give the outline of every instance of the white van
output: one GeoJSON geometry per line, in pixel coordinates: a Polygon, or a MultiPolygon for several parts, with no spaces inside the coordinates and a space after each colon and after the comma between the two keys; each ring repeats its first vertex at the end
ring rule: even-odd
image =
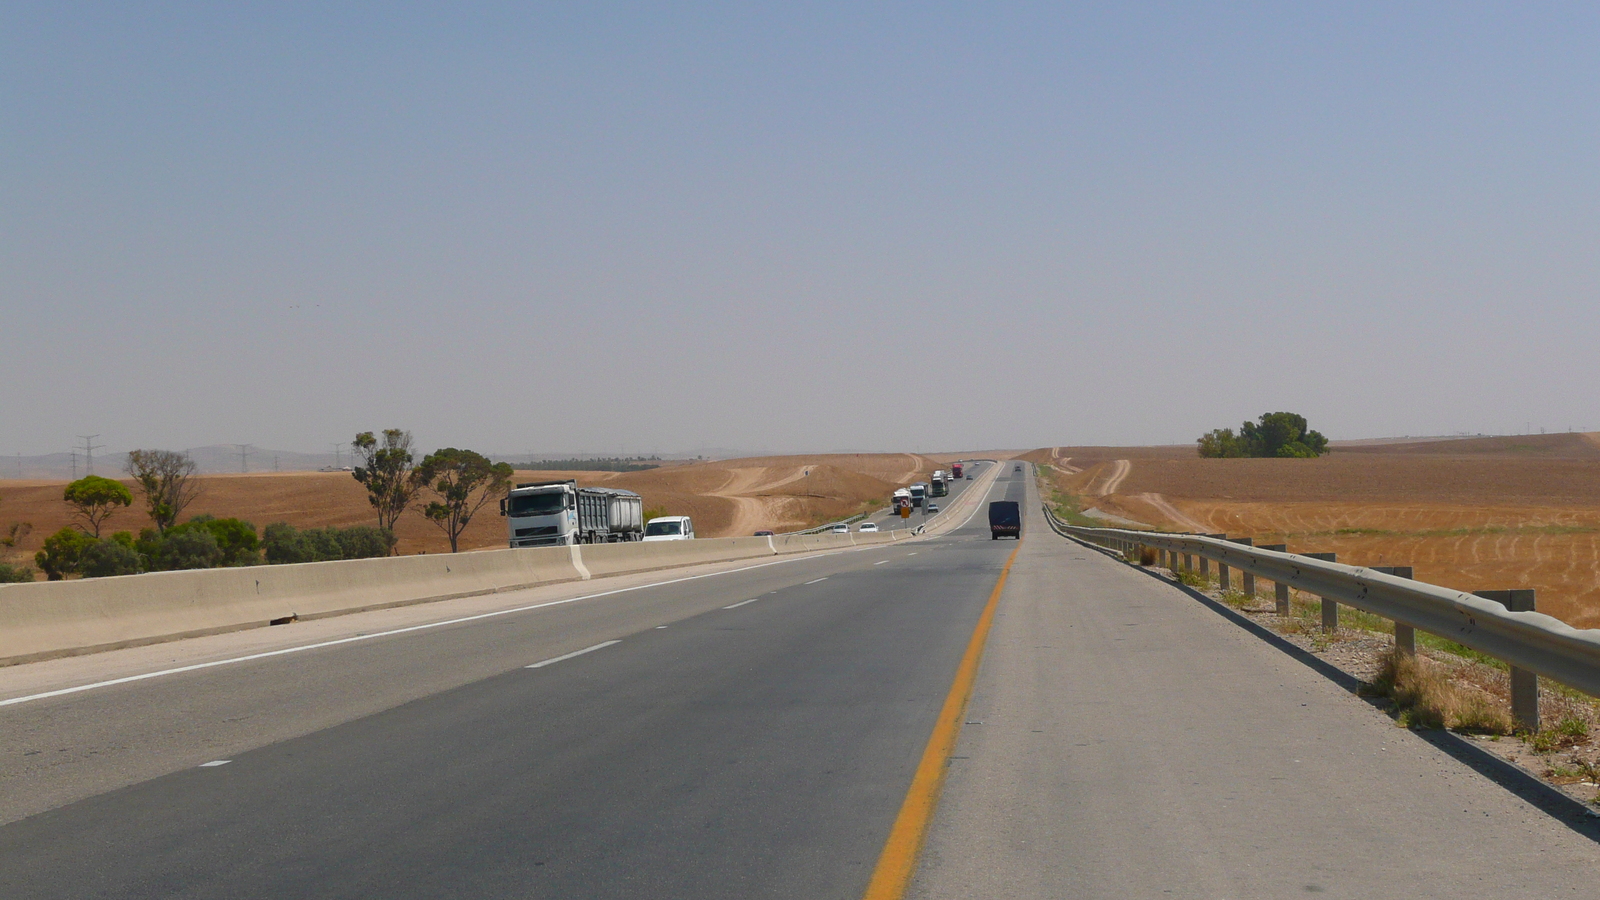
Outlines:
{"type": "Polygon", "coordinates": [[[643,541],[689,540],[695,537],[691,519],[687,516],[661,516],[649,520],[645,525],[643,541]]]}

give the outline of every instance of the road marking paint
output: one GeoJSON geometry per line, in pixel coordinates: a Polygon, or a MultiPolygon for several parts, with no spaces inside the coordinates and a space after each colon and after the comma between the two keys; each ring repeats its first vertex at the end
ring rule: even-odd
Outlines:
{"type": "Polygon", "coordinates": [[[918,552],[912,552],[907,555],[909,556],[913,556],[918,555],[918,552]]]}
{"type": "Polygon", "coordinates": [[[889,560],[881,560],[873,564],[876,565],[882,565],[891,561],[889,560]]]}
{"type": "Polygon", "coordinates": [[[1011,567],[1020,549],[1020,542],[1008,559],[980,616],[915,773],[910,787],[879,858],[863,900],[901,900],[908,889],[929,824],[936,808],[948,762],[956,743],[996,608],[1011,567]]]}
{"type": "Polygon", "coordinates": [[[822,578],[816,579],[811,581],[805,582],[803,586],[815,584],[827,580],[827,575],[822,578]]]}
{"type": "Polygon", "coordinates": [[[661,625],[659,626],[655,626],[655,629],[658,630],[665,629],[669,627],[670,626],[665,625],[661,625]]]}
{"type": "Polygon", "coordinates": [[[744,600],[728,606],[723,607],[723,609],[728,610],[734,609],[751,603],[757,602],[760,598],[754,598],[752,599],[744,600]]]}
{"type": "Polygon", "coordinates": [[[535,663],[524,667],[531,669],[539,668],[563,661],[620,643],[620,640],[610,640],[589,647],[535,663]]]}
{"type": "Polygon", "coordinates": [[[202,764],[198,767],[217,767],[229,764],[232,760],[214,760],[202,764]]]}
{"type": "Polygon", "coordinates": [[[707,573],[518,607],[342,638],[166,669],[1,700],[0,708],[155,678],[286,655],[301,652],[487,619],[625,593],[747,571],[777,565],[816,559],[839,553],[862,552],[870,547],[809,554],[716,572],[707,573]]]}

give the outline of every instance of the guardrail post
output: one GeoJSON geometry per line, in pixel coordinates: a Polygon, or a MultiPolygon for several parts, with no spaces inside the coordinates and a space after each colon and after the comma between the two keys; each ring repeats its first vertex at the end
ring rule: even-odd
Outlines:
{"type": "MultiPolygon", "coordinates": [[[[1209,578],[1209,568],[1210,560],[1201,554],[1200,559],[1200,574],[1205,578],[1209,578]]],[[[1202,536],[1213,538],[1222,539],[1226,539],[1226,534],[1206,534],[1202,536]]],[[[1221,576],[1225,581],[1226,577],[1226,567],[1223,567],[1221,576]]],[[[1227,587],[1224,580],[1224,588],[1227,587]]]]}
{"type": "MultiPolygon", "coordinates": [[[[1255,593],[1255,582],[1253,573],[1241,569],[1241,590],[1248,597],[1253,597],[1255,593]]],[[[1231,538],[1230,542],[1248,546],[1253,545],[1253,538],[1231,538]]],[[[1223,567],[1222,581],[1224,590],[1228,589],[1227,567],[1223,567]]]]}
{"type": "MultiPolygon", "coordinates": [[[[1284,617],[1290,616],[1290,602],[1289,585],[1282,583],[1274,582],[1275,590],[1275,611],[1277,615],[1284,617]]],[[[1271,544],[1267,545],[1261,545],[1260,549],[1281,552],[1287,552],[1286,544],[1271,544]]]]}
{"type": "MultiPolygon", "coordinates": [[[[1396,620],[1394,624],[1394,644],[1396,651],[1408,655],[1415,656],[1415,630],[1412,626],[1396,620]]],[[[1374,571],[1408,579],[1413,579],[1413,566],[1379,566],[1370,568],[1374,571]]]]}
{"type": "MultiPolygon", "coordinates": [[[[1336,601],[1323,597],[1321,601],[1321,625],[1324,632],[1331,633],[1337,630],[1338,624],[1338,605],[1336,601]]],[[[1331,552],[1317,552],[1300,554],[1312,559],[1332,562],[1336,562],[1336,554],[1331,552]]]]}
{"type": "MultiPolygon", "coordinates": [[[[1512,665],[1510,671],[1512,718],[1517,727],[1535,733],[1540,730],[1538,677],[1535,673],[1512,665]]],[[[1499,602],[1512,612],[1536,612],[1536,592],[1531,589],[1510,590],[1476,591],[1474,595],[1499,602]]]]}

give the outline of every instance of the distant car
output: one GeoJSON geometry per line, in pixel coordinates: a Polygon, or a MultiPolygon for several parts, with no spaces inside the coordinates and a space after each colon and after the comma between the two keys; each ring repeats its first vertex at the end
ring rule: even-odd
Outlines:
{"type": "Polygon", "coordinates": [[[832,526],[831,533],[838,534],[848,534],[850,531],[848,524],[840,523],[832,526]]]}
{"type": "Polygon", "coordinates": [[[770,530],[759,530],[754,532],[754,536],[773,536],[774,532],[770,530]]]}
{"type": "Polygon", "coordinates": [[[867,522],[860,525],[858,531],[863,533],[876,532],[880,531],[879,530],[877,523],[867,522]]]}
{"type": "Polygon", "coordinates": [[[1021,465],[1016,465],[1014,468],[1014,472],[1020,472],[1023,470],[1022,469],[1021,465]]]}
{"type": "Polygon", "coordinates": [[[964,480],[972,480],[973,475],[969,474],[968,474],[964,476],[964,480]]]}
{"type": "Polygon", "coordinates": [[[691,519],[686,516],[663,516],[654,518],[646,523],[643,540],[648,542],[676,540],[689,540],[695,537],[691,519]]]}
{"type": "Polygon", "coordinates": [[[930,503],[928,506],[928,513],[935,513],[939,512],[939,507],[937,503],[930,503]]]}

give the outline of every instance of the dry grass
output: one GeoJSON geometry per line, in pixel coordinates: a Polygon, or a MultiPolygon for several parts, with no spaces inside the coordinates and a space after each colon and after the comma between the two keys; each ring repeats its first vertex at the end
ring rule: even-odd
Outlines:
{"type": "Polygon", "coordinates": [[[1411,727],[1444,728],[1478,733],[1505,734],[1510,732],[1512,723],[1509,714],[1480,688],[1454,680],[1446,667],[1421,656],[1390,650],[1381,657],[1378,675],[1370,685],[1373,692],[1394,700],[1398,723],[1411,727]]]}

